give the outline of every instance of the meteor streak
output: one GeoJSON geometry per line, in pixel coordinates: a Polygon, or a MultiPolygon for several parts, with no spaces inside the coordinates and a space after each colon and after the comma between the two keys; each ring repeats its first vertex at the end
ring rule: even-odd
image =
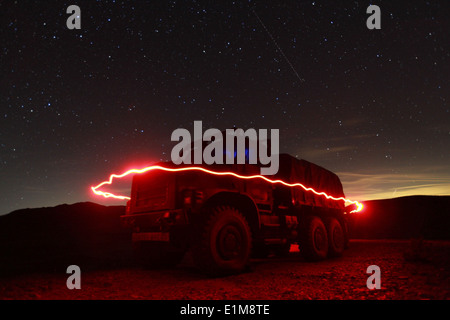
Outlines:
{"type": "Polygon", "coordinates": [[[91,189],[94,194],[102,196],[106,198],[112,198],[124,200],[129,200],[130,198],[126,196],[117,195],[99,190],[98,189],[105,185],[111,185],[115,178],[119,179],[132,174],[141,174],[149,171],[160,170],[170,172],[195,171],[201,171],[210,174],[221,176],[233,176],[242,179],[261,179],[274,184],[282,184],[289,187],[300,187],[306,191],[311,192],[317,195],[336,201],[344,201],[347,205],[351,204],[356,205],[356,209],[350,212],[360,212],[363,208],[363,204],[359,202],[342,197],[337,198],[329,195],[324,192],[319,192],[310,187],[307,187],[300,183],[290,183],[280,180],[273,180],[261,175],[257,175],[245,176],[237,174],[233,172],[218,172],[200,167],[167,168],[159,165],[155,165],[139,169],[132,169],[120,174],[111,174],[108,180],[101,183],[96,186],[92,186],[91,189]]]}

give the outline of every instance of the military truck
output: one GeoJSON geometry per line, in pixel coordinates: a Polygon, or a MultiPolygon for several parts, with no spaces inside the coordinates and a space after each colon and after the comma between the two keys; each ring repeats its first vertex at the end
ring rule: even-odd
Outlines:
{"type": "MultiPolygon", "coordinates": [[[[292,244],[298,244],[301,253],[307,260],[316,261],[341,255],[348,244],[348,231],[346,217],[346,208],[343,201],[331,200],[298,187],[290,187],[277,183],[272,183],[259,178],[251,179],[243,179],[228,175],[220,176],[200,171],[169,172],[157,170],[134,176],[132,183],[131,196],[126,208],[126,214],[121,217],[125,226],[131,228],[134,251],[141,263],[148,267],[170,267],[180,262],[187,251],[191,251],[194,263],[203,271],[212,275],[221,275],[241,272],[248,266],[250,257],[264,257],[271,254],[282,255],[288,254],[292,244]]],[[[344,196],[342,185],[337,175],[319,166],[304,160],[300,160],[287,154],[280,154],[280,169],[276,175],[267,177],[273,180],[279,179],[291,183],[297,182],[336,197],[344,196]]],[[[250,164],[238,164],[228,165],[208,165],[203,167],[216,172],[233,172],[243,176],[259,175],[260,166],[250,164]]],[[[181,168],[170,163],[162,163],[166,167],[181,168]]]]}

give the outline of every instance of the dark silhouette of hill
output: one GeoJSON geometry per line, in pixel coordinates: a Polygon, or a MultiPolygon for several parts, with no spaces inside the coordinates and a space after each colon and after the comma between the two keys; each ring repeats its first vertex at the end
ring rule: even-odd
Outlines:
{"type": "Polygon", "coordinates": [[[87,202],[70,205],[61,205],[54,207],[18,210],[4,216],[0,216],[0,276],[4,274],[28,272],[32,271],[65,272],[66,267],[72,264],[78,265],[82,268],[112,268],[130,263],[131,259],[131,236],[128,230],[121,227],[119,216],[125,213],[125,206],[104,206],[87,202]]]}
{"type": "Polygon", "coordinates": [[[350,222],[351,238],[376,239],[385,238],[398,239],[421,238],[427,239],[446,240],[450,239],[450,196],[410,196],[390,199],[368,201],[364,202],[365,208],[361,213],[351,215],[350,222]]]}
{"type": "MultiPolygon", "coordinates": [[[[67,266],[72,264],[79,265],[82,270],[91,269],[108,269],[133,265],[131,246],[131,233],[120,225],[120,217],[125,211],[125,206],[104,206],[88,202],[70,205],[61,205],[54,207],[18,210],[4,216],[0,216],[0,277],[12,274],[36,272],[52,272],[65,273],[67,266]]],[[[361,214],[351,215],[349,223],[351,238],[375,239],[384,238],[399,239],[422,238],[429,239],[450,239],[450,196],[414,196],[408,197],[382,200],[366,201],[364,210],[361,214]]]]}

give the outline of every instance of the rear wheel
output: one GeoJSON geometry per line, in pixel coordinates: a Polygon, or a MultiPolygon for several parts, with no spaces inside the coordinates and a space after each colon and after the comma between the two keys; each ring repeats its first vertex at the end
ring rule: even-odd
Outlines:
{"type": "Polygon", "coordinates": [[[212,275],[221,275],[237,273],[243,271],[249,261],[251,250],[252,238],[250,228],[245,218],[240,211],[235,208],[226,206],[220,206],[213,209],[208,220],[204,225],[197,241],[193,248],[193,255],[194,261],[199,268],[205,272],[212,275]]]}
{"type": "Polygon", "coordinates": [[[133,249],[135,258],[138,262],[140,264],[146,268],[152,269],[167,268],[173,267],[177,265],[183,258],[185,254],[184,250],[177,249],[168,243],[163,242],[143,241],[133,242],[133,249]]]}
{"type": "Polygon", "coordinates": [[[335,218],[328,218],[326,222],[326,226],[327,230],[329,245],[329,250],[328,255],[331,257],[338,257],[342,255],[344,251],[346,243],[345,234],[344,236],[344,231],[340,222],[335,218]]]}
{"type": "Polygon", "coordinates": [[[324,224],[320,218],[316,216],[312,216],[306,218],[302,227],[299,246],[301,254],[305,257],[306,260],[312,261],[316,261],[323,260],[327,257],[329,244],[328,243],[328,237],[326,228],[324,224]]]}

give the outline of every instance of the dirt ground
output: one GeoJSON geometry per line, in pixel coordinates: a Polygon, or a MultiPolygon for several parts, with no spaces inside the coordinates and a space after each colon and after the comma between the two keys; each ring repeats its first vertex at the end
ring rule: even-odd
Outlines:
{"type": "Polygon", "coordinates": [[[67,266],[61,266],[61,273],[31,274],[7,277],[0,277],[0,299],[170,299],[259,300],[350,299],[450,299],[450,241],[426,241],[422,244],[398,240],[352,240],[343,257],[321,262],[310,263],[303,260],[294,245],[286,258],[273,257],[251,261],[251,268],[247,273],[220,278],[208,278],[197,271],[193,266],[189,256],[175,269],[167,270],[144,270],[138,267],[117,269],[84,271],[81,264],[81,290],[69,290],[66,286],[66,280],[69,275],[65,273],[67,266]],[[369,265],[378,265],[381,270],[381,290],[369,290],[366,286],[366,281],[369,276],[366,271],[369,265]]]}

